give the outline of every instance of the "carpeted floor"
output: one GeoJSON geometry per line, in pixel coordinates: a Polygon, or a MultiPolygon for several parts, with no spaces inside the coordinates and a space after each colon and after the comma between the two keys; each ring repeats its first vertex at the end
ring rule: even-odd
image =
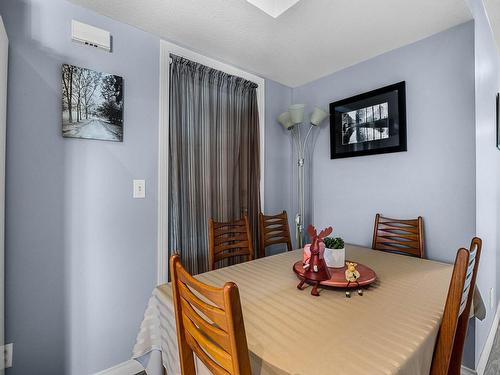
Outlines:
{"type": "Polygon", "coordinates": [[[495,375],[500,374],[500,326],[497,330],[494,341],[487,364],[485,370],[484,375],[495,375]]]}

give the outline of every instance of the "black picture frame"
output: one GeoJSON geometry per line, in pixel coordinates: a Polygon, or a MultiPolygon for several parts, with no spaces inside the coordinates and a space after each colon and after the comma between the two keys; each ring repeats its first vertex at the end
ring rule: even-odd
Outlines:
{"type": "Polygon", "coordinates": [[[500,151],[500,93],[497,93],[496,96],[496,146],[500,151]]]}
{"type": "Polygon", "coordinates": [[[407,151],[406,91],[406,82],[397,83],[338,101],[330,103],[330,137],[331,159],[407,151]]]}

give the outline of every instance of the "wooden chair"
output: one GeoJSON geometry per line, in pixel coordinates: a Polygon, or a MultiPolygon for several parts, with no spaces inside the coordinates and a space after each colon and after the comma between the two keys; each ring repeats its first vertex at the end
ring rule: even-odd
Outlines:
{"type": "Polygon", "coordinates": [[[482,243],[480,238],[474,238],[471,243],[470,252],[464,248],[459,249],[457,253],[452,278],[450,284],[443,316],[437,338],[431,366],[431,375],[459,375],[461,370],[462,355],[467,331],[470,310],[472,303],[476,279],[480,258],[482,243]]]}
{"type": "Polygon", "coordinates": [[[417,219],[411,220],[392,219],[380,216],[380,214],[376,214],[374,228],[372,247],[373,249],[404,254],[415,256],[421,258],[425,257],[424,256],[423,218],[419,216],[417,219]]]}
{"type": "Polygon", "coordinates": [[[179,255],[173,255],[170,259],[170,270],[172,277],[172,286],[181,371],[182,375],[196,375],[193,352],[214,375],[251,375],[251,369],[243,319],[238,288],[236,284],[228,282],[221,288],[213,287],[202,283],[191,276],[182,266],[179,255]]]}
{"type": "Polygon", "coordinates": [[[282,213],[275,215],[265,215],[262,213],[259,214],[259,225],[260,229],[259,238],[259,257],[265,257],[265,247],[276,244],[286,244],[288,252],[292,250],[292,246],[288,222],[287,212],[283,211],[282,213]]]}
{"type": "Polygon", "coordinates": [[[246,256],[248,260],[253,260],[254,254],[251,232],[247,215],[241,219],[233,222],[215,222],[213,219],[209,219],[209,270],[214,270],[216,267],[216,263],[225,259],[243,256],[246,256]]]}

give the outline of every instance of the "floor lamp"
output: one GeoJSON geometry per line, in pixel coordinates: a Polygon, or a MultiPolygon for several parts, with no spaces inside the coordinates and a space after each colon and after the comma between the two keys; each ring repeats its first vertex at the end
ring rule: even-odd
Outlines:
{"type": "Polygon", "coordinates": [[[308,129],[301,131],[302,125],[304,125],[304,104],[294,104],[289,107],[288,111],[283,113],[278,117],[278,121],[283,127],[289,131],[294,141],[297,152],[298,184],[298,211],[295,216],[297,246],[300,248],[304,247],[303,240],[304,221],[305,213],[305,154],[307,143],[314,128],[318,127],[330,114],[316,106],[311,116],[308,129]]]}

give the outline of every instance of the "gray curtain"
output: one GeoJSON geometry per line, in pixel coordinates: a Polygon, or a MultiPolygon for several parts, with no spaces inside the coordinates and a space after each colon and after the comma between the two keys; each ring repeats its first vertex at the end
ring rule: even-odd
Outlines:
{"type": "Polygon", "coordinates": [[[171,55],[170,74],[169,164],[168,186],[169,190],[169,254],[176,252],[180,253],[183,264],[193,274],[208,271],[208,220],[211,216],[215,221],[227,221],[239,219],[244,213],[248,214],[252,229],[255,250],[257,245],[258,214],[260,210],[259,120],[257,102],[256,84],[177,56],[171,55]]]}

